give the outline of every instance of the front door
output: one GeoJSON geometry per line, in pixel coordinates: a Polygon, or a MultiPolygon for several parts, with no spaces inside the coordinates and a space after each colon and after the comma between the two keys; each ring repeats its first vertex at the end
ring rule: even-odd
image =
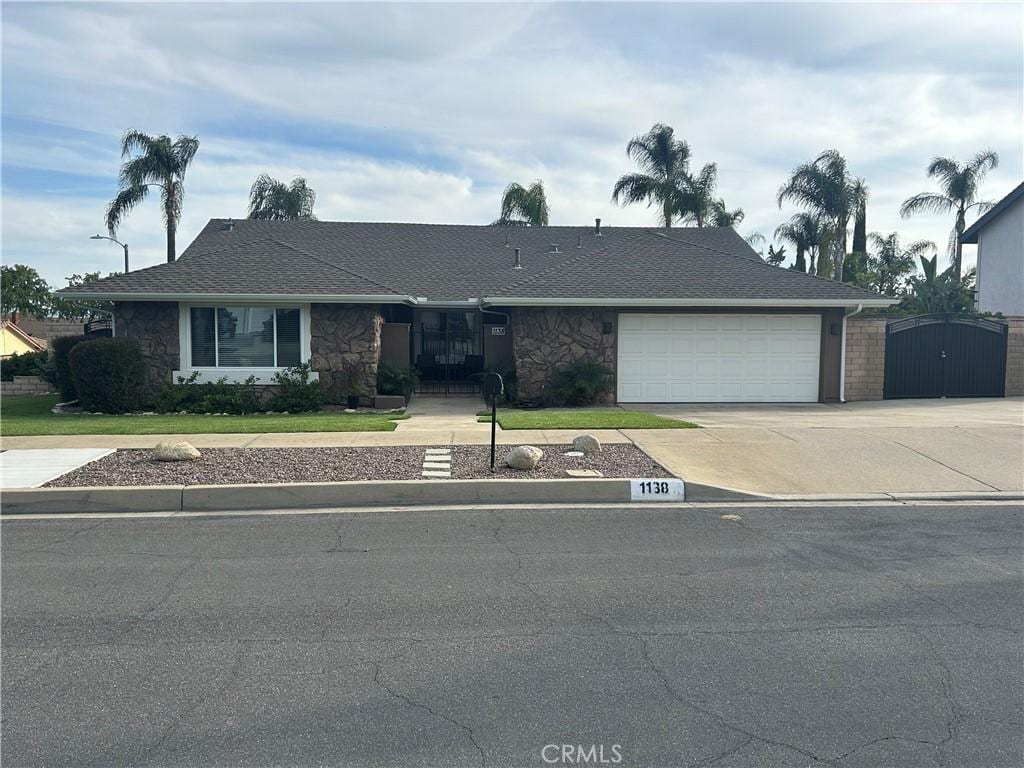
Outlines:
{"type": "Polygon", "coordinates": [[[480,391],[480,374],[483,370],[481,316],[479,312],[436,310],[416,310],[413,327],[413,343],[415,367],[418,374],[417,392],[429,394],[472,394],[480,391]]]}

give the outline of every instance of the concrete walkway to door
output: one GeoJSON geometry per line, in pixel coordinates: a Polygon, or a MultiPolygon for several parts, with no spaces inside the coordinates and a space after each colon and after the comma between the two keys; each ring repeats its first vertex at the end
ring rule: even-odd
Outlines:
{"type": "Polygon", "coordinates": [[[490,425],[478,422],[477,412],[484,409],[484,403],[480,395],[452,395],[446,396],[414,395],[406,411],[409,418],[398,422],[394,434],[399,441],[409,444],[473,444],[489,440],[490,425]]]}

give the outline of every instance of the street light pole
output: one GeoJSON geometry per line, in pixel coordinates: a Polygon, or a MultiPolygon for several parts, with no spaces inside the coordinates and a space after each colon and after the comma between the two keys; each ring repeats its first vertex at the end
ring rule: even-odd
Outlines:
{"type": "Polygon", "coordinates": [[[89,238],[97,241],[103,239],[108,240],[122,246],[124,253],[124,269],[125,273],[129,273],[129,254],[128,245],[110,237],[97,234],[89,238]]]}

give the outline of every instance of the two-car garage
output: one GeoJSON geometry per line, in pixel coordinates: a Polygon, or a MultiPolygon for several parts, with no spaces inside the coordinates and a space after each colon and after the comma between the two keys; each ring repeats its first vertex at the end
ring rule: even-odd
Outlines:
{"type": "Polygon", "coordinates": [[[619,402],[815,402],[819,399],[820,363],[822,340],[822,318],[821,314],[645,313],[621,312],[618,318],[617,363],[617,398],[619,402]]]}

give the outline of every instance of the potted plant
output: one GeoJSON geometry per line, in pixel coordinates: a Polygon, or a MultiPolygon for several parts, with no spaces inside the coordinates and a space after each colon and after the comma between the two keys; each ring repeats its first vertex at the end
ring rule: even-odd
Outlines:
{"type": "Polygon", "coordinates": [[[339,374],[339,389],[345,395],[347,407],[354,410],[359,407],[361,399],[367,392],[363,383],[363,369],[359,364],[353,361],[347,361],[342,364],[339,374]]]}

